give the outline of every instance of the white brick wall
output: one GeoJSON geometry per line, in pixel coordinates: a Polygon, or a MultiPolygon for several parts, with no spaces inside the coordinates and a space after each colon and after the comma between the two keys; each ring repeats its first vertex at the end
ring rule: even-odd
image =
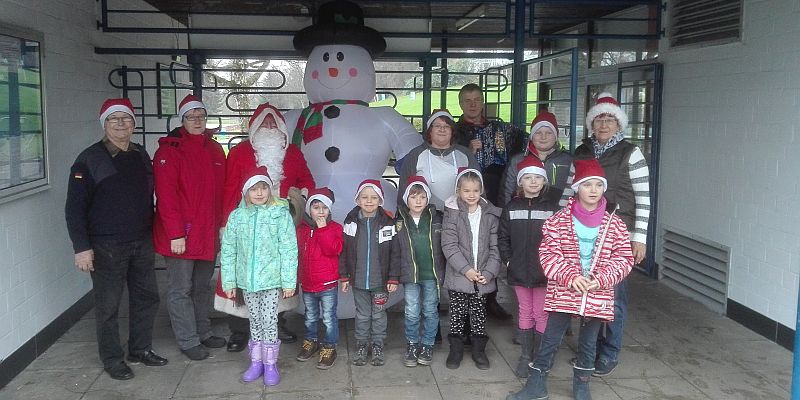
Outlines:
{"type": "Polygon", "coordinates": [[[732,257],[729,291],[730,298],[791,328],[795,326],[800,250],[800,191],[798,185],[800,169],[800,31],[800,2],[793,0],[744,0],[743,38],[741,43],[691,49],[668,49],[668,40],[661,40],[660,59],[665,64],[659,211],[660,223],[693,233],[731,247],[732,257]]]}
{"type": "MultiPolygon", "coordinates": [[[[99,17],[99,3],[92,0],[0,0],[0,25],[10,24],[44,33],[44,71],[49,163],[52,186],[49,190],[0,205],[0,322],[0,361],[7,357],[85,294],[92,287],[88,274],[77,272],[73,264],[73,255],[64,220],[63,210],[66,193],[66,183],[70,165],[81,150],[102,136],[97,121],[98,107],[106,97],[120,97],[121,93],[106,82],[109,70],[121,65],[154,67],[155,59],[94,55],[94,46],[117,47],[169,47],[175,44],[174,36],[164,44],[163,38],[140,35],[115,36],[97,31],[95,22],[99,17]]],[[[126,7],[144,6],[137,1],[125,1],[126,7]]]]}

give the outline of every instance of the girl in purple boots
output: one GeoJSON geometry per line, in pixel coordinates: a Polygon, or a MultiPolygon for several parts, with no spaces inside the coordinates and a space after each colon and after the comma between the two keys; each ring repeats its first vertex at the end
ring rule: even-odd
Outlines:
{"type": "Polygon", "coordinates": [[[242,188],[242,201],[237,209],[230,214],[223,237],[221,255],[221,280],[222,288],[230,298],[244,298],[248,308],[251,336],[249,344],[251,364],[242,377],[243,382],[255,381],[262,376],[265,386],[275,386],[281,381],[277,366],[280,344],[277,326],[279,297],[293,297],[296,288],[298,255],[295,228],[289,209],[288,202],[272,195],[272,182],[263,166],[247,176],[242,188]],[[239,288],[244,294],[236,294],[239,288]]]}

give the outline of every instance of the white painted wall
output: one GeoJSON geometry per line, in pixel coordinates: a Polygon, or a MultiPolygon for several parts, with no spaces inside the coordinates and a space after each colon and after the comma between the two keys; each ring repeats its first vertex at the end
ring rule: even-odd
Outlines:
{"type": "Polygon", "coordinates": [[[674,227],[731,247],[732,261],[728,297],[791,328],[795,325],[800,249],[800,98],[800,2],[794,0],[744,0],[743,38],[740,43],[690,49],[669,49],[667,40],[662,40],[659,59],[665,64],[659,211],[660,227],[674,227]]]}
{"type": "MultiPolygon", "coordinates": [[[[107,76],[110,70],[121,65],[155,67],[155,59],[94,55],[94,46],[113,47],[175,47],[175,37],[168,43],[159,42],[157,37],[141,35],[107,35],[96,29],[100,3],[93,0],[0,0],[0,25],[10,24],[44,33],[44,70],[47,129],[51,188],[43,192],[0,205],[0,322],[0,361],[7,357],[73,304],[92,287],[89,276],[76,270],[73,264],[73,253],[66,229],[63,212],[69,168],[79,152],[102,136],[97,117],[100,104],[108,97],[119,97],[122,93],[108,85],[107,76]]],[[[145,6],[143,2],[136,0],[123,2],[129,7],[145,6]]]]}

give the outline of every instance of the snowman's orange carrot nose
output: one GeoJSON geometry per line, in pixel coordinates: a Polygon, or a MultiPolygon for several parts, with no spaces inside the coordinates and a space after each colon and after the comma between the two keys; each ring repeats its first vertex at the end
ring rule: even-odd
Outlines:
{"type": "Polygon", "coordinates": [[[338,76],[338,72],[339,72],[337,68],[329,68],[328,71],[330,76],[335,78],[336,77],[338,76]]]}

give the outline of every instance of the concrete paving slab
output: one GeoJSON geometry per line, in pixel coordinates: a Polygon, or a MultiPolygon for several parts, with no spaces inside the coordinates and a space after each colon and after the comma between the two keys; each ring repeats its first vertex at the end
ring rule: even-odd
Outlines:
{"type": "Polygon", "coordinates": [[[274,391],[275,388],[266,389],[262,397],[263,400],[351,400],[353,397],[351,390],[347,389],[328,389],[305,391],[288,391],[284,392],[278,391],[274,391]]]}
{"type": "Polygon", "coordinates": [[[434,352],[435,361],[430,367],[436,380],[437,384],[467,384],[481,382],[491,383],[515,381],[516,379],[504,358],[491,341],[487,345],[486,353],[491,365],[490,370],[480,370],[476,368],[469,352],[465,351],[464,358],[459,368],[453,370],[446,368],[445,362],[449,350],[443,349],[434,352]]]}
{"type": "MultiPolygon", "coordinates": [[[[568,380],[548,380],[547,389],[548,387],[549,400],[573,400],[574,398],[572,388],[572,378],[568,380]]],[[[600,379],[593,378],[590,383],[590,389],[593,399],[612,400],[619,400],[622,398],[615,393],[611,387],[605,382],[600,379]]]]}
{"type": "Polygon", "coordinates": [[[504,399],[506,396],[519,390],[524,385],[519,381],[508,381],[510,382],[496,383],[450,384],[439,385],[443,400],[485,399],[488,400],[504,399]]]}
{"type": "Polygon", "coordinates": [[[369,387],[355,388],[353,391],[353,398],[357,400],[420,400],[418,399],[433,400],[442,399],[439,389],[433,384],[428,386],[399,386],[369,387]]]}
{"type": "Polygon", "coordinates": [[[123,381],[112,380],[105,372],[99,376],[86,393],[85,399],[123,399],[127,400],[142,399],[164,399],[171,398],[175,392],[179,383],[186,372],[186,367],[178,363],[174,363],[161,367],[149,367],[139,364],[130,366],[134,372],[135,378],[131,380],[123,381]],[[147,382],[146,386],[141,384],[147,382]]]}
{"type": "Polygon", "coordinates": [[[676,377],[680,375],[672,368],[660,360],[650,351],[649,347],[639,346],[624,346],[620,354],[619,363],[611,375],[615,378],[639,378],[662,377],[676,377]]]}
{"type": "MultiPolygon", "coordinates": [[[[658,377],[636,378],[602,378],[613,390],[616,394],[624,400],[694,400],[711,399],[688,381],[679,376],[677,377],[658,377]]],[[[614,376],[617,375],[615,371],[614,376]]]]}
{"type": "Polygon", "coordinates": [[[194,397],[214,395],[221,397],[233,394],[242,394],[263,393],[263,382],[257,381],[246,384],[239,381],[242,369],[240,364],[232,361],[224,362],[210,362],[204,359],[203,361],[191,362],[178,386],[175,397],[194,397]]]}
{"type": "Polygon", "coordinates": [[[337,359],[333,367],[327,370],[320,370],[316,369],[316,365],[317,361],[316,357],[308,361],[302,362],[296,361],[297,351],[292,351],[291,354],[287,354],[286,358],[282,357],[279,361],[279,369],[282,379],[281,384],[274,388],[268,390],[317,390],[321,391],[327,389],[334,390],[343,390],[351,388],[351,375],[346,352],[342,356],[337,349],[337,359]]]}
{"type": "Polygon", "coordinates": [[[102,372],[102,368],[87,368],[85,369],[43,371],[27,369],[19,375],[0,392],[0,400],[49,400],[53,399],[66,400],[80,399],[102,372]]]}
{"type": "Polygon", "coordinates": [[[55,343],[46,351],[30,364],[26,370],[52,370],[75,369],[89,369],[102,367],[97,350],[97,344],[94,342],[74,342],[70,343],[55,343]]]}
{"type": "Polygon", "coordinates": [[[763,339],[758,341],[738,342],[729,342],[724,346],[731,352],[736,352],[735,362],[742,367],[743,370],[751,371],[774,370],[784,370],[791,371],[793,360],[793,353],[781,347],[775,345],[775,343],[763,339]]]}
{"type": "Polygon", "coordinates": [[[763,375],[757,372],[737,373],[728,373],[723,371],[710,369],[703,371],[701,375],[690,377],[685,377],[688,381],[709,397],[713,399],[738,400],[776,400],[789,398],[789,393],[769,380],[763,375]]]}
{"type": "Polygon", "coordinates": [[[383,366],[375,367],[368,364],[362,367],[350,365],[350,369],[354,388],[363,388],[388,385],[404,387],[419,386],[435,386],[436,382],[430,367],[426,366],[405,367],[399,358],[393,358],[383,366]]]}

